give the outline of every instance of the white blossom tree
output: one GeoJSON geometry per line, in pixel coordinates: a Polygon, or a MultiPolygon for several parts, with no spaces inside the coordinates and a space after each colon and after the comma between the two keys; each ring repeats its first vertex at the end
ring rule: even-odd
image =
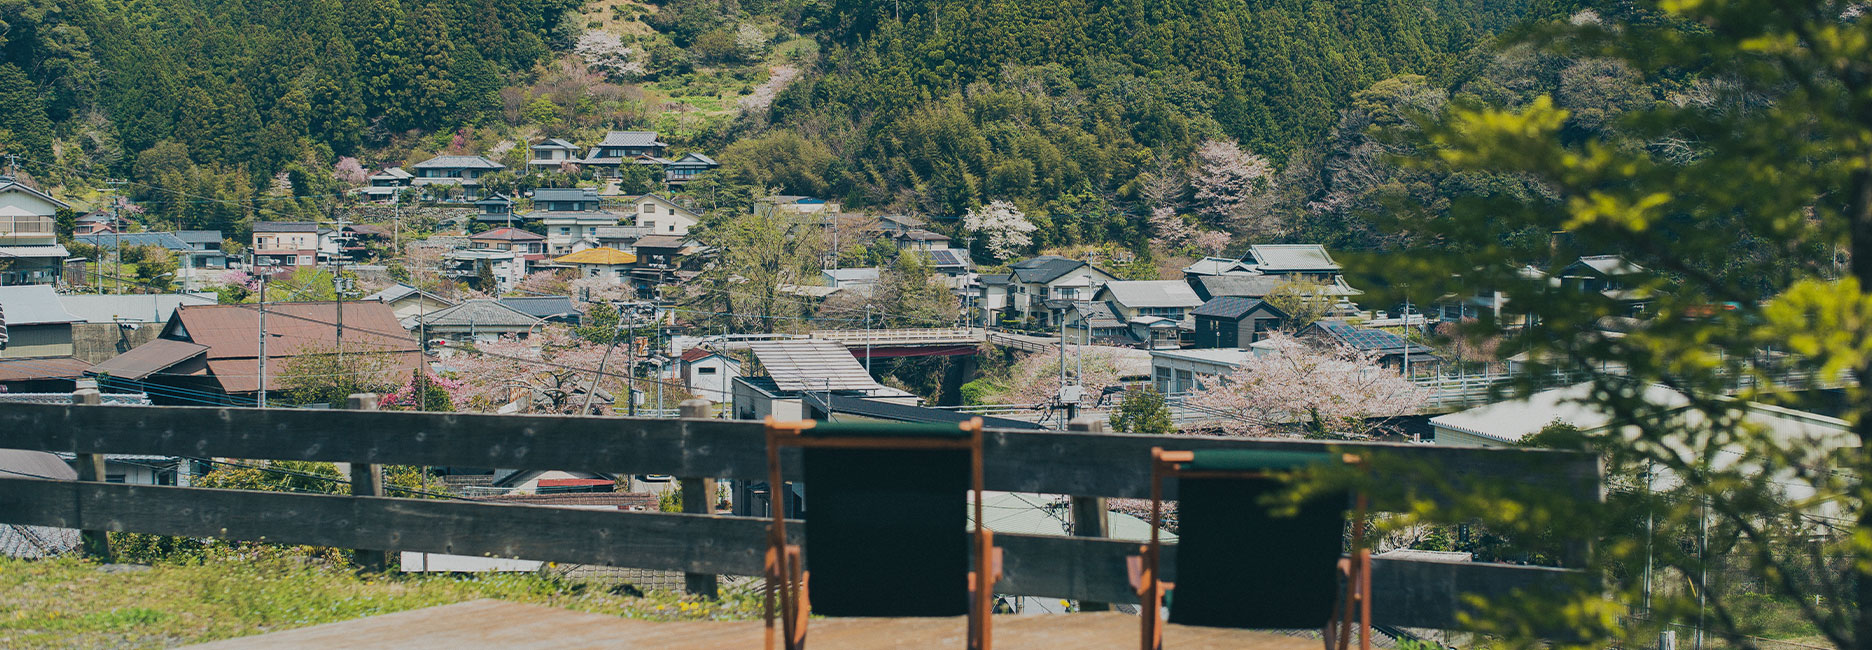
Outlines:
{"type": "Polygon", "coordinates": [[[969,210],[964,217],[964,226],[968,231],[978,233],[986,238],[984,245],[988,252],[997,259],[1006,259],[1020,253],[1033,243],[1029,234],[1037,229],[1016,206],[1006,201],[996,200],[985,206],[969,210]]]}
{"type": "Polygon", "coordinates": [[[351,186],[360,186],[366,183],[368,179],[368,173],[357,158],[347,156],[338,158],[333,167],[333,176],[336,180],[351,186]]]}
{"type": "Polygon", "coordinates": [[[1156,242],[1171,250],[1177,249],[1189,242],[1195,231],[1181,215],[1177,214],[1173,208],[1166,206],[1161,206],[1153,209],[1149,221],[1151,231],[1155,238],[1156,242]]]}
{"type": "Polygon", "coordinates": [[[593,29],[582,32],[574,44],[573,51],[591,71],[615,78],[633,79],[644,75],[647,71],[642,60],[633,48],[624,45],[618,35],[605,31],[593,29]]]}
{"type": "MultiPolygon", "coordinates": [[[[1034,353],[1020,359],[1011,368],[1008,383],[1009,389],[998,398],[1009,403],[1028,404],[1051,403],[1060,391],[1060,359],[1057,353],[1034,353]]],[[[1108,387],[1119,385],[1121,357],[1111,349],[1089,346],[1084,348],[1083,375],[1078,374],[1080,369],[1079,346],[1069,344],[1066,359],[1066,372],[1070,383],[1075,377],[1089,399],[1096,399],[1108,387]]]]}
{"type": "Polygon", "coordinates": [[[1231,140],[1208,140],[1199,146],[1194,155],[1194,167],[1191,174],[1191,184],[1199,210],[1198,214],[1211,223],[1224,224],[1242,219],[1256,199],[1268,193],[1272,182],[1273,168],[1265,158],[1246,151],[1231,140]]]}
{"type": "Polygon", "coordinates": [[[1231,435],[1258,436],[1307,435],[1317,437],[1369,438],[1381,432],[1382,426],[1373,420],[1401,416],[1415,411],[1424,404],[1430,394],[1394,371],[1381,366],[1373,354],[1341,346],[1322,347],[1278,333],[1270,339],[1272,350],[1250,357],[1230,375],[1220,377],[1190,393],[1186,404],[1215,416],[1209,422],[1231,435]]]}

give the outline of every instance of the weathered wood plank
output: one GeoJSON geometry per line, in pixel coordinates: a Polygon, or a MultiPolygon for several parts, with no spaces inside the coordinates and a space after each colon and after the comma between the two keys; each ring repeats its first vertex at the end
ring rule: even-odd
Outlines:
{"type": "MultiPolygon", "coordinates": [[[[69,406],[34,404],[0,404],[0,447],[88,453],[130,453],[443,466],[551,469],[765,480],[765,454],[761,423],[747,421],[401,412],[364,412],[196,407],[69,406]]],[[[1460,448],[1394,443],[1331,444],[1314,441],[990,430],[985,437],[985,483],[992,490],[1135,498],[1148,498],[1149,450],[1153,445],[1189,449],[1342,449],[1387,454],[1429,468],[1460,490],[1468,480],[1507,481],[1570,493],[1582,499],[1601,499],[1598,460],[1590,454],[1539,450],[1460,448]]],[[[788,478],[798,479],[797,449],[782,452],[788,478]]]]}
{"type": "MultiPolygon", "coordinates": [[[[719,574],[758,575],[765,542],[766,519],[666,513],[579,510],[482,503],[109,484],[0,478],[0,522],[23,524],[355,548],[369,548],[493,556],[719,574]]],[[[1576,588],[1583,574],[1576,571],[1494,564],[1378,560],[1374,562],[1375,622],[1414,627],[1451,627],[1464,607],[1460,594],[1509,598],[1513,589],[1556,590],[1576,588]]],[[[1124,558],[1137,552],[1138,543],[1107,539],[1007,534],[995,536],[1005,555],[1005,578],[996,586],[1000,593],[1133,604],[1138,600],[1128,584],[1124,558]]],[[[789,526],[797,542],[804,542],[804,525],[789,526]]]]}

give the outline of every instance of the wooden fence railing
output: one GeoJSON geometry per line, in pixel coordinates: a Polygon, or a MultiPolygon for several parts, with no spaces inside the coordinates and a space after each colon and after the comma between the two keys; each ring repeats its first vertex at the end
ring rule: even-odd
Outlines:
{"type": "MultiPolygon", "coordinates": [[[[574,470],[764,480],[764,431],[756,421],[234,408],[0,404],[0,447],[92,454],[117,453],[333,462],[574,470]]],[[[446,500],[266,492],[0,477],[0,523],[280,542],[348,548],[482,555],[716,574],[759,575],[766,523],[763,519],[702,514],[578,510],[446,500]]],[[[992,430],[985,435],[985,479],[988,490],[1128,498],[1148,497],[1149,448],[1322,448],[1319,442],[992,430]]],[[[1380,560],[1374,564],[1375,621],[1410,627],[1454,627],[1463,594],[1506,599],[1516,590],[1568,590],[1590,581],[1579,571],[1502,564],[1380,560]]],[[[995,537],[1006,553],[1006,574],[995,590],[1001,593],[1120,603],[1137,601],[1127,582],[1124,558],[1136,552],[1137,543],[1103,538],[1008,534],[995,537]]],[[[1588,500],[1602,498],[1598,459],[1585,454],[1515,449],[1470,449],[1373,443],[1341,447],[1435,464],[1456,489],[1487,482],[1530,483],[1588,500]]],[[[800,464],[794,457],[785,464],[794,479],[800,464]]]]}

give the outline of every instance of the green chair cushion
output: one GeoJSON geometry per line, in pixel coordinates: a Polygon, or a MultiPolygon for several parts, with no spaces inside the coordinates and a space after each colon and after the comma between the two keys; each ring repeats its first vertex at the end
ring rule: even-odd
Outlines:
{"type": "Polygon", "coordinates": [[[1192,452],[1193,460],[1183,465],[1185,469],[1201,471],[1290,471],[1312,466],[1338,462],[1337,456],[1331,453],[1275,450],[1199,450],[1192,452]]]}
{"type": "Polygon", "coordinates": [[[800,435],[810,437],[946,437],[961,438],[969,436],[969,432],[961,429],[960,425],[955,423],[916,423],[861,421],[821,421],[814,426],[803,431],[800,435]]]}

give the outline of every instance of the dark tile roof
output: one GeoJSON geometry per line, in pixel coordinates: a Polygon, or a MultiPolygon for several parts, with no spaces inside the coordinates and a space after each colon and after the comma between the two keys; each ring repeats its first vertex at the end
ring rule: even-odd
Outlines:
{"type": "Polygon", "coordinates": [[[286,222],[274,221],[253,222],[252,228],[253,232],[317,232],[319,226],[314,222],[290,221],[286,222]]]}
{"type": "Polygon", "coordinates": [[[566,315],[577,316],[584,312],[569,296],[529,296],[527,297],[511,297],[498,299],[500,303],[513,309],[538,318],[547,318],[566,315]]]}
{"type": "Polygon", "coordinates": [[[1086,264],[1085,262],[1057,256],[1041,256],[1010,264],[1011,276],[1023,283],[1048,283],[1086,264]]]}
{"type": "MultiPolygon", "coordinates": [[[[1239,319],[1265,305],[1264,301],[1254,298],[1235,296],[1220,296],[1210,300],[1191,312],[1192,316],[1200,316],[1217,317],[1231,319],[1239,319]]],[[[1270,305],[1265,306],[1279,314],[1279,311],[1270,305]]]]}
{"type": "Polygon", "coordinates": [[[209,346],[183,341],[158,338],[104,361],[91,369],[91,373],[134,380],[140,380],[199,356],[206,356],[209,346]]]}
{"type": "Polygon", "coordinates": [[[0,359],[0,381],[26,381],[46,379],[77,379],[85,376],[85,373],[92,365],[74,357],[63,356],[56,357],[8,358],[0,359]]]}

